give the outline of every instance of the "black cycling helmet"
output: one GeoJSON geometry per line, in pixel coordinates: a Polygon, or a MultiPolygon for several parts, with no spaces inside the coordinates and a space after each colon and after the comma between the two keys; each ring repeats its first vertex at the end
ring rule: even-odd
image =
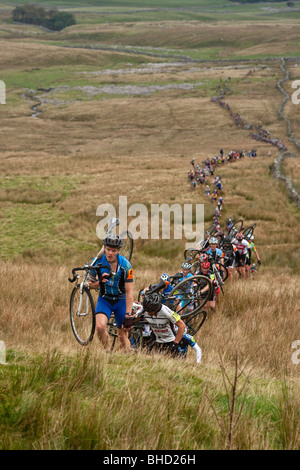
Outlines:
{"type": "Polygon", "coordinates": [[[155,311],[160,309],[162,304],[161,303],[161,299],[160,295],[156,292],[147,294],[145,294],[143,301],[143,304],[142,304],[144,311],[155,311]]]}
{"type": "Polygon", "coordinates": [[[123,244],[123,240],[121,239],[119,235],[115,234],[108,234],[103,241],[103,244],[106,246],[113,248],[121,248],[123,244]]]}

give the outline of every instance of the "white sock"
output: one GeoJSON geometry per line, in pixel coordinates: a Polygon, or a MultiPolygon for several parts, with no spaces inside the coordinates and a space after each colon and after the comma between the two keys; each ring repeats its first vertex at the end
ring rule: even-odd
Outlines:
{"type": "Polygon", "coordinates": [[[199,363],[201,362],[202,353],[201,349],[198,345],[197,342],[192,348],[196,351],[196,362],[199,363]]]}

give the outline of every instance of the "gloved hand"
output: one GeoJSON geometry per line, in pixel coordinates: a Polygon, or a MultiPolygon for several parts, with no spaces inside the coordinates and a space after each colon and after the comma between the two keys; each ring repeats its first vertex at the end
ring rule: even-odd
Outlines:
{"type": "Polygon", "coordinates": [[[176,343],[173,341],[170,345],[170,347],[169,347],[171,355],[174,355],[175,356],[179,354],[179,347],[178,343],[176,343]]]}
{"type": "Polygon", "coordinates": [[[132,327],[133,323],[133,318],[129,316],[125,316],[125,319],[124,319],[122,324],[125,329],[128,329],[132,327]]]}

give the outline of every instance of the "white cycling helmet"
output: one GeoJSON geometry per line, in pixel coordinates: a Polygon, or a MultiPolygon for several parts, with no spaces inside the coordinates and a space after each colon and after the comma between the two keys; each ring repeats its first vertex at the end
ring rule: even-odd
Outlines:
{"type": "Polygon", "coordinates": [[[213,237],[209,239],[209,243],[212,244],[218,244],[218,239],[214,237],[213,237]]]}
{"type": "Polygon", "coordinates": [[[190,263],[186,262],[185,261],[182,265],[182,269],[189,269],[187,270],[191,269],[192,265],[190,263]]]}

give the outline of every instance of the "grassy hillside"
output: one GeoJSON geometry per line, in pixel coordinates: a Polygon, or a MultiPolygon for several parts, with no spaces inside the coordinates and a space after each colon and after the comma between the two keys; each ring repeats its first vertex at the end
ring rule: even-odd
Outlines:
{"type": "MultiPolygon", "coordinates": [[[[1,2],[0,15],[1,79],[6,83],[6,105],[0,105],[1,164],[0,168],[1,266],[0,339],[6,343],[8,365],[0,365],[0,449],[100,449],[104,450],[187,449],[299,449],[299,366],[292,362],[292,343],[300,338],[299,307],[299,209],[290,201],[284,184],[271,177],[271,166],[279,150],[267,143],[255,141],[248,131],[237,127],[227,111],[212,101],[220,81],[230,83],[231,91],[223,99],[249,123],[262,125],[274,137],[282,139],[295,157],[284,160],[283,169],[300,189],[299,159],[297,150],[288,137],[286,124],[277,116],[283,97],[276,85],[283,78],[280,57],[294,57],[286,64],[291,77],[283,86],[291,97],[293,80],[299,79],[298,1],[292,17],[285,2],[243,6],[223,1],[185,2],[185,11],[179,10],[182,5],[172,1],[148,4],[137,2],[89,2],[84,7],[78,2],[35,2],[73,9],[78,24],[54,34],[34,26],[11,24],[10,11],[17,2],[1,2]],[[242,217],[247,225],[256,221],[255,242],[263,263],[257,276],[244,282],[236,278],[228,283],[197,339],[203,351],[202,365],[197,365],[191,349],[185,362],[120,352],[104,353],[96,339],[83,350],[72,335],[68,316],[71,268],[92,259],[102,245],[96,234],[98,205],[111,202],[118,209],[119,195],[127,196],[128,204],[143,203],[150,209],[152,203],[205,204],[205,226],[211,223],[214,208],[199,187],[192,193],[186,177],[193,157],[200,163],[220,151],[257,149],[257,158],[246,158],[217,168],[223,179],[224,210],[221,223],[231,216],[242,217]],[[233,398],[232,382],[242,370],[236,385],[240,396],[233,398]],[[263,9],[276,6],[278,13],[263,9]]],[[[135,298],[142,287],[156,281],[162,272],[177,273],[183,260],[185,240],[136,240],[133,257],[135,298]]],[[[295,137],[299,138],[299,107],[288,101],[283,112],[290,120],[295,137]]]]}

